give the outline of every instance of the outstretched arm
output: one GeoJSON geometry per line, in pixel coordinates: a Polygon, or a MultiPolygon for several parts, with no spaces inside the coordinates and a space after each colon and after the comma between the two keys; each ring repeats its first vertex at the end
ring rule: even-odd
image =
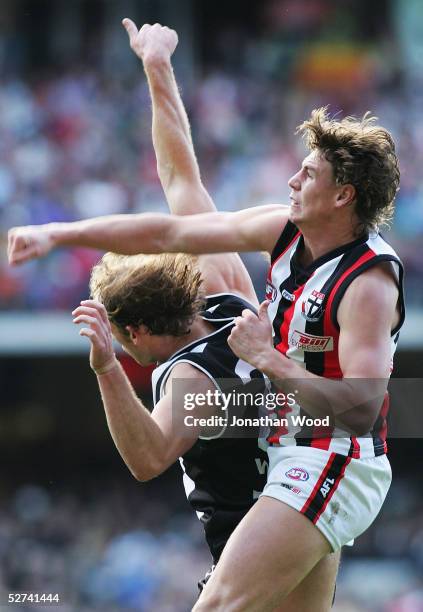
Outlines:
{"type": "MultiPolygon", "coordinates": [[[[176,32],[159,24],[150,25],[145,23],[139,31],[133,20],[124,19],[123,24],[128,33],[131,48],[143,63],[148,82],[152,103],[152,138],[157,160],[157,169],[170,210],[173,214],[184,215],[216,211],[215,204],[202,183],[199,168],[195,154],[188,118],[176,82],[171,63],[171,57],[179,41],[176,32]]],[[[231,291],[241,294],[254,304],[258,304],[255,292],[249,274],[238,254],[233,253],[222,255],[206,255],[199,257],[199,265],[202,275],[206,293],[213,293],[231,291]]]]}
{"type": "Polygon", "coordinates": [[[65,246],[79,246],[110,251],[122,254],[177,252],[183,252],[195,254],[212,253],[263,251],[271,252],[281,231],[287,222],[289,208],[282,206],[261,206],[232,213],[210,213],[180,217],[149,213],[134,215],[112,215],[74,222],[12,228],[8,236],[8,253],[9,261],[13,266],[35,258],[44,256],[54,248],[65,246]]]}

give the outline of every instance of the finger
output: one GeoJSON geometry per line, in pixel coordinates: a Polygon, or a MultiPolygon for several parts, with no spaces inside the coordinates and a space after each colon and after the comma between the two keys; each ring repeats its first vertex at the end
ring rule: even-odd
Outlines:
{"type": "Polygon", "coordinates": [[[249,309],[244,309],[242,312],[242,318],[245,319],[256,319],[257,317],[258,316],[249,309]]]}
{"type": "Polygon", "coordinates": [[[87,324],[91,327],[90,328],[97,332],[99,331],[100,327],[99,321],[94,317],[90,316],[86,314],[82,314],[77,316],[73,319],[73,324],[78,324],[82,323],[87,324]]]}
{"type": "Polygon", "coordinates": [[[16,245],[9,257],[9,263],[12,265],[17,265],[38,257],[38,252],[35,246],[26,246],[22,247],[17,250],[16,245]]]}
{"type": "Polygon", "coordinates": [[[258,315],[259,319],[264,320],[269,320],[268,311],[268,310],[270,303],[268,300],[264,300],[260,305],[258,311],[258,315]]]}
{"type": "Polygon", "coordinates": [[[72,314],[74,321],[79,317],[87,317],[87,321],[88,323],[88,318],[93,321],[96,321],[101,327],[102,323],[99,316],[99,315],[96,310],[82,307],[79,307],[73,311],[72,314]]]}
{"type": "Polygon", "coordinates": [[[238,356],[237,350],[238,348],[238,343],[236,337],[235,337],[231,334],[230,334],[227,339],[227,343],[230,348],[234,354],[238,356]]]}
{"type": "Polygon", "coordinates": [[[96,311],[100,316],[104,324],[109,328],[110,323],[108,317],[107,312],[104,306],[100,301],[94,300],[89,299],[87,300],[83,300],[80,302],[81,306],[76,308],[75,311],[79,308],[83,307],[84,308],[88,307],[96,311]]]}
{"type": "Polygon", "coordinates": [[[136,25],[132,20],[128,18],[123,18],[122,23],[128,34],[129,40],[131,45],[135,40],[138,34],[138,29],[136,25]]]}
{"type": "Polygon", "coordinates": [[[151,29],[152,28],[151,24],[145,23],[141,28],[139,32],[141,34],[145,34],[146,31],[151,29]]]}
{"type": "Polygon", "coordinates": [[[95,343],[97,339],[96,333],[91,329],[89,328],[81,328],[79,331],[79,335],[82,336],[88,337],[92,344],[96,344],[95,343]]]}

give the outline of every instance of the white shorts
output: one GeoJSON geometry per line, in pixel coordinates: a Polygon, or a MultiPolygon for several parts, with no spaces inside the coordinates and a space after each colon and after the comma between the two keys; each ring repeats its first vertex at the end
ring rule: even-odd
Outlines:
{"type": "Polygon", "coordinates": [[[269,463],[268,479],[262,495],[278,499],[306,515],[324,535],[334,551],[349,543],[367,529],[376,518],[386,497],[392,478],[391,468],[386,455],[363,459],[357,459],[319,449],[307,447],[275,447],[268,447],[269,463]]]}

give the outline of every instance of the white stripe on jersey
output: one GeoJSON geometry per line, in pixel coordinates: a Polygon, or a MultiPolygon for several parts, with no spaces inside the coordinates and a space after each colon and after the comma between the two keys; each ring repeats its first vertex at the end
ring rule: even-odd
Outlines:
{"type": "MultiPolygon", "coordinates": [[[[183,483],[187,499],[189,499],[189,496],[195,488],[195,484],[193,480],[189,477],[185,470],[183,460],[180,456],[179,460],[183,473],[183,483]]],[[[200,521],[204,515],[204,512],[196,511],[197,516],[200,521]]]]}
{"type": "Polygon", "coordinates": [[[299,348],[294,344],[295,340],[295,332],[300,332],[304,333],[307,322],[301,311],[303,302],[308,300],[314,290],[319,291],[334,272],[343,255],[340,256],[325,263],[315,271],[306,283],[301,294],[294,307],[294,313],[288,329],[288,349],[286,356],[294,360],[303,366],[305,354],[304,348],[299,348]]]}
{"type": "Polygon", "coordinates": [[[241,360],[239,360],[235,368],[235,374],[241,378],[244,385],[245,384],[251,381],[251,373],[256,369],[250,364],[241,360]]]}
{"type": "MultiPolygon", "coordinates": [[[[345,251],[338,256],[323,263],[314,271],[303,287],[300,295],[290,307],[291,320],[289,321],[287,337],[281,338],[280,342],[288,345],[286,356],[292,359],[302,367],[306,368],[305,359],[306,352],[312,349],[306,345],[304,339],[308,341],[306,329],[307,320],[302,314],[302,304],[310,298],[313,291],[320,293],[325,284],[335,272],[336,268],[344,256],[345,251]],[[301,337],[301,343],[296,339],[301,337]]],[[[272,323],[278,316],[282,298],[280,291],[281,285],[290,278],[293,272],[290,263],[298,245],[300,238],[299,236],[284,253],[285,246],[281,246],[281,254],[275,260],[270,269],[268,279],[271,283],[275,292],[275,298],[270,304],[268,309],[269,317],[272,323]]],[[[378,233],[373,233],[364,244],[377,256],[383,256],[392,257],[398,260],[398,256],[392,247],[378,233]]],[[[347,433],[335,428],[328,451],[348,455],[352,441],[347,433]]],[[[360,457],[374,457],[374,447],[373,438],[370,436],[357,438],[360,448],[360,457]]],[[[295,446],[297,442],[294,437],[302,428],[290,426],[288,433],[279,437],[280,444],[287,446],[295,446]]],[[[400,282],[400,264],[395,261],[391,261],[393,270],[400,282]]],[[[396,347],[396,333],[391,336],[391,349],[393,357],[396,347]]],[[[292,407],[291,416],[299,413],[300,408],[297,404],[292,407]]],[[[272,333],[275,337],[275,329],[272,333]]]]}
{"type": "MultiPolygon", "coordinates": [[[[294,254],[300,237],[295,241],[292,246],[280,259],[275,261],[271,269],[270,279],[272,280],[276,274],[278,279],[284,279],[290,277],[290,260],[294,254]]],[[[275,291],[275,299],[269,304],[268,311],[268,317],[272,323],[277,314],[279,304],[281,297],[279,291],[280,284],[276,280],[273,284],[275,291]]],[[[273,334],[274,336],[274,331],[272,326],[273,334]]]]}

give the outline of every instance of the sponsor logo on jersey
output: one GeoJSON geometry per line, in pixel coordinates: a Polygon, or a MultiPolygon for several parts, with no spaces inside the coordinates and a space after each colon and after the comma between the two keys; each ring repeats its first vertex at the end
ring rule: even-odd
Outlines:
{"type": "Polygon", "coordinates": [[[295,467],[287,471],[285,475],[290,478],[297,481],[307,481],[309,478],[309,473],[304,469],[299,467],[295,467]]]}
{"type": "Polygon", "coordinates": [[[309,352],[324,352],[333,350],[333,336],[317,336],[309,334],[296,330],[294,330],[289,339],[289,346],[298,348],[297,349],[309,352]]]}
{"type": "Polygon", "coordinates": [[[294,302],[295,300],[295,295],[289,292],[285,289],[284,288],[281,294],[283,298],[289,301],[294,302]]]}
{"type": "Polygon", "coordinates": [[[273,284],[268,280],[267,279],[265,293],[266,300],[273,302],[276,300],[277,295],[277,291],[273,284]]]}
{"type": "Polygon", "coordinates": [[[307,300],[302,301],[301,314],[307,321],[311,322],[315,322],[319,321],[323,314],[324,310],[322,305],[325,297],[323,293],[313,290],[307,300]]]}
{"type": "Polygon", "coordinates": [[[287,483],[280,483],[281,486],[291,491],[296,494],[301,494],[301,489],[287,483]]]}

